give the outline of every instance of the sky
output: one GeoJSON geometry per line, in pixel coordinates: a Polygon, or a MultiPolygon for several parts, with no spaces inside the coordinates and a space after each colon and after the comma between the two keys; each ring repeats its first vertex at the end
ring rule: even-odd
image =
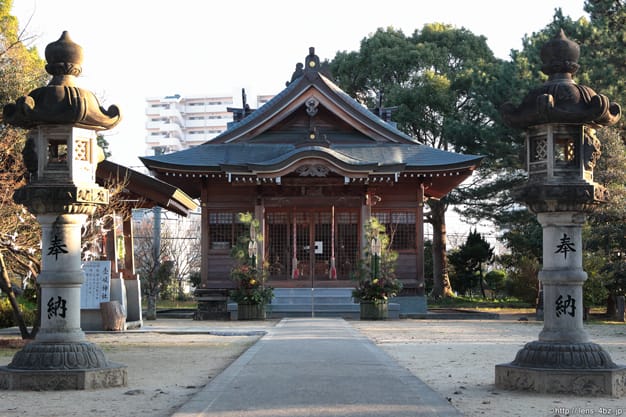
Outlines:
{"type": "Polygon", "coordinates": [[[412,0],[317,0],[313,2],[272,0],[207,1],[203,0],[117,0],[97,1],[75,0],[14,0],[12,12],[42,57],[47,44],[56,41],[65,30],[84,50],[83,72],[77,81],[78,85],[94,92],[105,108],[114,103],[121,109],[123,118],[118,126],[105,133],[109,142],[112,161],[131,167],[142,166],[137,157],[145,154],[145,98],[172,95],[232,95],[240,105],[241,89],[245,88],[249,103],[254,106],[256,94],[277,94],[284,88],[298,62],[303,62],[312,46],[321,60],[333,58],[338,51],[357,51],[362,40],[380,28],[393,27],[409,35],[429,23],[439,22],[466,29],[477,35],[485,35],[489,46],[497,57],[508,60],[511,49],[521,49],[523,36],[539,31],[551,22],[556,8],[561,8],[564,14],[575,19],[585,15],[584,0],[535,0],[515,1],[481,0],[446,0],[434,1],[412,0]]]}

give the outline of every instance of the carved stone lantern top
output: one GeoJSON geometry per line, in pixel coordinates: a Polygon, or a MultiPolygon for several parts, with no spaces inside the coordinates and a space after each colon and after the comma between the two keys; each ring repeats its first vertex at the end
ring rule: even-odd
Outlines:
{"type": "Polygon", "coordinates": [[[545,44],[541,50],[542,70],[549,78],[544,84],[531,90],[517,108],[508,102],[501,108],[504,121],[508,126],[525,129],[526,133],[526,165],[529,179],[524,186],[514,191],[517,199],[526,203],[530,210],[536,213],[563,211],[588,212],[609,198],[605,187],[594,182],[593,170],[601,154],[601,144],[596,135],[596,129],[614,124],[621,118],[621,110],[618,104],[610,102],[606,96],[598,94],[590,88],[574,83],[573,76],[579,68],[578,60],[580,55],[579,45],[567,38],[562,29],[556,36],[545,44]]]}
{"type": "Polygon", "coordinates": [[[550,123],[587,124],[593,127],[609,126],[614,124],[621,118],[621,107],[616,103],[611,103],[606,96],[598,94],[589,87],[576,84],[573,80],[573,76],[579,68],[578,60],[580,53],[579,45],[567,38],[562,30],[541,48],[542,70],[549,78],[543,85],[530,91],[518,107],[508,103],[502,107],[502,113],[505,123],[511,127],[526,128],[535,125],[550,123]]]}
{"type": "Polygon", "coordinates": [[[97,205],[108,204],[108,190],[98,185],[95,180],[97,164],[104,156],[97,143],[96,131],[108,130],[119,123],[121,115],[117,106],[110,106],[108,110],[101,107],[93,92],[75,86],[75,79],[82,72],[83,49],[71,40],[66,31],[60,38],[46,47],[45,54],[47,63],[46,70],[53,77],[48,85],[34,90],[3,108],[4,122],[19,127],[29,130],[23,153],[25,165],[30,174],[28,184],[16,190],[13,196],[14,201],[27,207],[34,214],[92,214],[97,205]]]}
{"type": "Polygon", "coordinates": [[[75,86],[75,79],[82,72],[83,52],[82,47],[71,40],[67,31],[64,31],[60,38],[46,47],[45,54],[47,64],[45,69],[53,77],[47,86],[35,89],[25,96],[18,98],[14,104],[4,105],[3,112],[4,121],[9,124],[28,129],[44,125],[67,125],[92,130],[104,130],[111,129],[121,121],[120,109],[115,104],[106,109],[102,108],[92,92],[75,86]]]}

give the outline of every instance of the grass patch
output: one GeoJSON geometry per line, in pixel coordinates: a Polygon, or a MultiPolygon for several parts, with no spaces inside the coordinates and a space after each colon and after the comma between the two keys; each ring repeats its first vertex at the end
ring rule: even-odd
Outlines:
{"type": "Polygon", "coordinates": [[[16,352],[22,349],[24,345],[30,342],[30,340],[25,340],[21,338],[17,337],[2,337],[0,340],[0,358],[10,357],[9,358],[14,356],[16,352]]]}
{"type": "Polygon", "coordinates": [[[485,309],[489,309],[493,310],[498,309],[533,309],[534,311],[535,306],[515,298],[491,299],[471,298],[463,296],[458,296],[456,297],[449,297],[438,299],[428,299],[428,304],[429,308],[468,308],[481,310],[485,309]]]}
{"type": "MultiPolygon", "coordinates": [[[[197,309],[197,301],[193,300],[177,301],[179,300],[158,300],[156,304],[157,309],[177,309],[182,308],[197,309]]],[[[147,298],[143,296],[142,301],[142,307],[144,310],[147,309],[147,298]]]]}

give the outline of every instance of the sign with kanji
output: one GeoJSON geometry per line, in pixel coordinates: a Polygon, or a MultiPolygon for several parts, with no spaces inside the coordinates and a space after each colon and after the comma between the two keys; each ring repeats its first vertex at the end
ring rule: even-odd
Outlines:
{"type": "Polygon", "coordinates": [[[100,309],[100,302],[106,302],[110,301],[111,261],[87,261],[82,264],[82,268],[85,275],[85,280],[81,287],[81,309],[100,309]]]}
{"type": "Polygon", "coordinates": [[[555,308],[556,316],[560,317],[563,315],[569,315],[574,318],[576,314],[576,300],[569,295],[565,299],[562,294],[555,300],[555,308]]]}
{"type": "Polygon", "coordinates": [[[67,246],[63,241],[56,233],[51,240],[50,245],[48,248],[47,256],[51,256],[51,255],[55,257],[55,261],[58,260],[58,255],[63,255],[68,253],[67,246]]]}
{"type": "Polygon", "coordinates": [[[67,301],[63,298],[61,296],[57,296],[56,299],[52,296],[47,303],[47,315],[48,319],[55,317],[59,317],[64,318],[66,317],[67,307],[67,301]]]}
{"type": "Polygon", "coordinates": [[[564,233],[562,239],[561,237],[559,243],[556,247],[556,251],[553,253],[558,254],[563,254],[565,261],[567,257],[568,252],[576,252],[575,246],[572,240],[571,241],[571,237],[564,233]]]}

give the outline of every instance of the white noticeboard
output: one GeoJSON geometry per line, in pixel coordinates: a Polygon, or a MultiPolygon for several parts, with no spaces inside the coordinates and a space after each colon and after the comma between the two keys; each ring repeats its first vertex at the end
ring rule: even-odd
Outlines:
{"type": "Polygon", "coordinates": [[[111,261],[87,261],[82,264],[82,268],[85,276],[85,280],[81,286],[81,309],[99,309],[101,303],[110,301],[111,261]]]}
{"type": "Polygon", "coordinates": [[[315,241],[315,246],[314,253],[317,254],[323,254],[323,241],[315,241]]]}

